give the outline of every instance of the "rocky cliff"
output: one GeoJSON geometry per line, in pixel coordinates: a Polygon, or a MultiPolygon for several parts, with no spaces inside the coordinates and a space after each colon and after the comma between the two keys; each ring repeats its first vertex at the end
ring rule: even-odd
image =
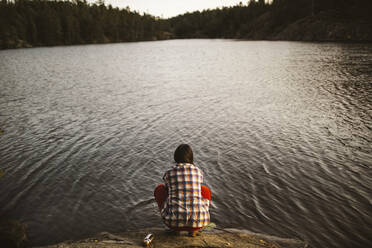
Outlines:
{"type": "Polygon", "coordinates": [[[276,40],[299,41],[318,41],[322,42],[326,41],[343,42],[372,42],[372,23],[366,19],[360,18],[347,18],[338,14],[337,12],[321,12],[313,16],[306,17],[284,26],[275,27],[271,21],[271,13],[266,13],[256,19],[254,23],[251,23],[251,31],[239,38],[258,40],[276,40]]]}

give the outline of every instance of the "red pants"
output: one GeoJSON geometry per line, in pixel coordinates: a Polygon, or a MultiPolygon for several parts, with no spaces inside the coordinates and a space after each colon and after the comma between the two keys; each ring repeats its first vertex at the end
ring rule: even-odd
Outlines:
{"type": "MultiPolygon", "coordinates": [[[[167,189],[166,188],[164,184],[159,184],[155,189],[154,193],[155,199],[157,203],[160,210],[162,209],[166,199],[167,199],[168,195],[167,189]]],[[[202,197],[211,201],[211,192],[209,188],[203,185],[201,187],[201,193],[202,197]]],[[[172,228],[173,230],[178,231],[196,231],[202,228],[181,227],[178,228],[172,228]]]]}

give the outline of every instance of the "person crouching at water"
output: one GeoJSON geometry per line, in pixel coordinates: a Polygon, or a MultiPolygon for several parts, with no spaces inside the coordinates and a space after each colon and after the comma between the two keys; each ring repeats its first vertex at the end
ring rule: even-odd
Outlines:
{"type": "Polygon", "coordinates": [[[193,153],[191,147],[186,144],[182,144],[175,150],[174,159],[176,163],[170,170],[166,171],[163,177],[165,184],[160,184],[155,188],[154,195],[164,222],[169,228],[176,232],[185,231],[189,232],[190,237],[198,235],[198,230],[208,225],[210,221],[209,207],[211,202],[211,192],[209,188],[203,185],[203,174],[201,170],[193,164],[193,153]]]}

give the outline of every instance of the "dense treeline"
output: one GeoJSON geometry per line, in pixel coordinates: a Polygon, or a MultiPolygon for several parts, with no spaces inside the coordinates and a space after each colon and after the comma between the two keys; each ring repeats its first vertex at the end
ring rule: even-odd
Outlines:
{"type": "Polygon", "coordinates": [[[142,14],[125,9],[114,8],[110,5],[106,6],[102,0],[98,0],[95,4],[88,4],[86,0],[55,0],[51,1],[45,0],[1,0],[0,7],[0,48],[7,48],[50,45],[61,45],[151,40],[174,38],[238,38],[261,39],[318,40],[372,40],[372,14],[371,16],[372,0],[274,0],[269,3],[264,0],[251,0],[246,3],[235,6],[188,13],[169,19],[162,19],[146,14],[142,14]]]}
{"type": "Polygon", "coordinates": [[[35,46],[46,45],[60,45],[131,41],[149,40],[161,38],[162,34],[156,31],[162,29],[166,29],[166,23],[162,20],[158,20],[153,16],[144,14],[144,15],[125,9],[114,8],[110,5],[105,7],[103,1],[99,1],[95,4],[89,5],[86,0],[64,1],[28,0],[20,0],[10,1],[2,0],[0,7],[0,40],[2,48],[8,48],[29,45],[35,46]]]}
{"type": "MultiPolygon", "coordinates": [[[[319,21],[317,26],[303,28],[327,28],[330,33],[335,28],[328,24],[341,24],[344,28],[343,32],[352,32],[353,27],[344,27],[351,24],[357,30],[360,22],[368,28],[371,36],[372,28],[372,0],[274,0],[269,2],[264,0],[251,0],[245,5],[241,4],[234,7],[210,10],[199,12],[188,13],[170,19],[171,26],[176,36],[181,38],[198,37],[223,38],[273,39],[289,26],[297,21],[307,18],[309,22],[313,23],[319,21]],[[323,24],[329,26],[325,27],[318,27],[323,24]]],[[[308,30],[317,34],[320,30],[308,30]]],[[[284,37],[278,39],[287,39],[284,37]]]]}

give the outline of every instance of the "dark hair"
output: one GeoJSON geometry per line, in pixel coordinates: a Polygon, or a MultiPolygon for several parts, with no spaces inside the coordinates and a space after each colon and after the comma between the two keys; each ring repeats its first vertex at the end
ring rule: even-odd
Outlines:
{"type": "Polygon", "coordinates": [[[192,150],[190,146],[186,144],[180,144],[175,151],[174,155],[174,159],[176,163],[188,163],[192,164],[193,162],[193,154],[192,150]]]}

